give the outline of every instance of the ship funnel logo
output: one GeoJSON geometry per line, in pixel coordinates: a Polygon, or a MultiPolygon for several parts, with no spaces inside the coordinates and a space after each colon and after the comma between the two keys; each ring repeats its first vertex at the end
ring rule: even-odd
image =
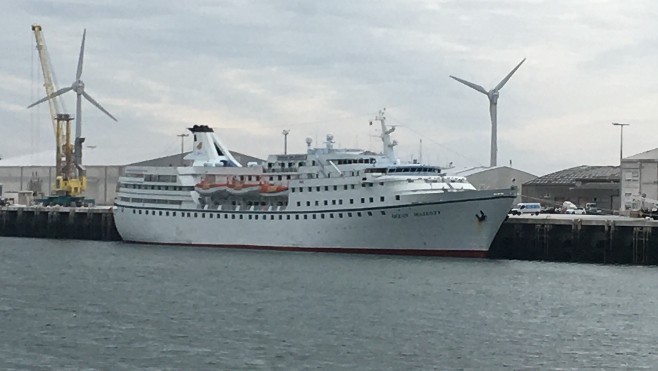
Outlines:
{"type": "Polygon", "coordinates": [[[196,148],[200,150],[201,148],[202,150],[203,143],[201,142],[200,141],[196,147],[196,148]]]}

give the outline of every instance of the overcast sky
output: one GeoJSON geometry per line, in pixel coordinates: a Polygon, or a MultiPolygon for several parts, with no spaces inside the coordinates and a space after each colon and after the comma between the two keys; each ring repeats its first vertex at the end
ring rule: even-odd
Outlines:
{"type": "MultiPolygon", "coordinates": [[[[2,0],[0,79],[0,156],[11,157],[55,149],[47,103],[28,110],[26,106],[46,95],[31,25],[41,23],[59,88],[73,83],[83,29],[88,29],[83,77],[88,93],[120,120],[116,123],[88,103],[83,103],[83,135],[88,145],[138,157],[144,153],[173,154],[180,151],[180,134],[193,124],[210,124],[231,149],[258,157],[283,152],[282,129],[289,129],[288,152],[304,152],[306,136],[319,143],[331,132],[339,146],[381,150],[381,142],[368,122],[385,106],[390,124],[397,125],[398,156],[404,161],[419,157],[421,137],[423,161],[441,165],[452,162],[458,169],[489,164],[490,123],[487,97],[449,78],[451,74],[491,89],[523,58],[527,60],[501,91],[498,106],[498,163],[539,175],[579,165],[618,165],[621,133],[611,122],[629,123],[624,130],[624,157],[658,147],[658,2],[648,0],[618,1],[528,0],[524,1],[358,0],[309,1],[279,0],[256,1],[240,0],[131,0],[93,1],[84,0],[18,1],[2,0]]],[[[67,93],[63,102],[69,112],[75,113],[75,94],[67,93]]]]}

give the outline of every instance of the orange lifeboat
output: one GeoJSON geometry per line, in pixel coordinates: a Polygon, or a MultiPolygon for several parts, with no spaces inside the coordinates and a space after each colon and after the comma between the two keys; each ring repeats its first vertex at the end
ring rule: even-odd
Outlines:
{"type": "Polygon", "coordinates": [[[287,193],[288,189],[288,186],[273,184],[261,183],[259,188],[259,192],[263,195],[279,195],[283,193],[287,193]]]}

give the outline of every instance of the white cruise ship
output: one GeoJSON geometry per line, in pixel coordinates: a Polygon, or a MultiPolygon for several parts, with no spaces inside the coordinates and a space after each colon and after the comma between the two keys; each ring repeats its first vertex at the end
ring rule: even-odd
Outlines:
{"type": "Polygon", "coordinates": [[[476,190],[464,177],[448,176],[439,167],[420,164],[403,164],[396,158],[394,148],[397,143],[389,137],[395,128],[388,128],[382,111],[376,118],[381,124],[382,153],[353,149],[334,148],[333,137],[329,134],[324,147],[312,149],[312,141],[307,138],[307,153],[270,155],[265,163],[241,167],[210,127],[196,125],[190,129],[194,136],[194,149],[184,158],[192,162],[191,166],[171,167],[129,166],[119,181],[114,213],[116,226],[123,239],[128,242],[277,250],[484,257],[498,230],[505,219],[516,195],[516,189],[476,190]]]}

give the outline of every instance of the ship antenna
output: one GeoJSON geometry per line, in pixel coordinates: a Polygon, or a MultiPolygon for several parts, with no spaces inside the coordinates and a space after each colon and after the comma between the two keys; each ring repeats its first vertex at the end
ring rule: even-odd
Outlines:
{"type": "Polygon", "coordinates": [[[373,120],[380,121],[381,127],[381,138],[383,142],[383,154],[393,162],[397,160],[395,155],[394,146],[397,145],[397,141],[391,139],[390,134],[395,131],[395,127],[388,128],[386,125],[385,108],[383,108],[373,120]]]}

